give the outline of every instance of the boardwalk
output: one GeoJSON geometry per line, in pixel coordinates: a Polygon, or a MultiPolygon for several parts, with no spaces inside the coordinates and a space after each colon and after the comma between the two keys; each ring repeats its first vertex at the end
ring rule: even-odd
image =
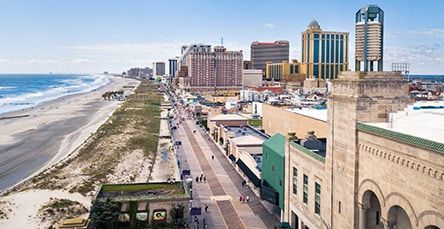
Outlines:
{"type": "MultiPolygon", "coordinates": [[[[180,158],[182,169],[191,169],[191,174],[193,178],[193,196],[192,207],[202,207],[202,215],[198,216],[199,224],[193,223],[191,228],[203,228],[204,222],[208,228],[232,228],[236,229],[251,228],[279,228],[278,212],[267,202],[261,200],[251,188],[241,186],[243,179],[236,171],[229,160],[215,143],[207,139],[208,137],[204,131],[196,126],[193,120],[185,119],[179,126],[174,135],[175,140],[179,140],[183,143],[177,150],[178,158],[180,158]],[[239,197],[243,195],[251,197],[249,202],[240,202],[239,197]],[[195,178],[204,175],[208,181],[196,182],[195,178]],[[208,212],[203,211],[205,203],[208,205],[208,212]],[[211,158],[214,154],[214,160],[211,158]]],[[[182,110],[178,115],[185,115],[182,110]]]]}

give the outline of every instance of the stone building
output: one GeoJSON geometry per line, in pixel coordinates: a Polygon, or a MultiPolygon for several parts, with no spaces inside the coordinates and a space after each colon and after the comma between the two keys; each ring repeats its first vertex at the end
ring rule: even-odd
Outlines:
{"type": "Polygon", "coordinates": [[[278,133],[285,135],[289,131],[295,131],[297,136],[298,137],[302,138],[307,131],[314,131],[318,137],[325,138],[327,135],[327,110],[318,110],[305,108],[301,109],[284,109],[280,107],[266,104],[263,104],[262,109],[262,128],[268,135],[272,136],[278,133]]]}
{"type": "Polygon", "coordinates": [[[285,159],[285,203],[283,217],[285,222],[289,222],[292,228],[403,228],[414,228],[435,229],[444,227],[444,137],[436,136],[444,132],[444,128],[438,124],[444,121],[444,108],[433,110],[417,108],[413,109],[409,100],[407,82],[403,81],[400,72],[344,72],[333,82],[333,90],[328,100],[327,137],[327,151],[325,156],[321,156],[313,150],[296,143],[287,136],[285,159]]]}

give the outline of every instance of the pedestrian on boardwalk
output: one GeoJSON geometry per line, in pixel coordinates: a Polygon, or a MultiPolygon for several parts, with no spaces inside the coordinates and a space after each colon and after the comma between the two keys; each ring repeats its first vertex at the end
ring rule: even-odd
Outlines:
{"type": "Polygon", "coordinates": [[[204,175],[203,179],[205,183],[206,181],[206,177],[204,175]]]}
{"type": "Polygon", "coordinates": [[[242,197],[241,195],[239,199],[240,201],[241,203],[242,201],[242,197]]]}
{"type": "Polygon", "coordinates": [[[196,182],[199,182],[199,177],[196,177],[196,182]]]}
{"type": "Polygon", "coordinates": [[[200,176],[199,181],[200,182],[202,182],[202,178],[204,177],[200,176]]]}
{"type": "Polygon", "coordinates": [[[212,160],[214,160],[214,155],[212,155],[212,160]]]}
{"type": "Polygon", "coordinates": [[[206,204],[205,204],[205,211],[206,213],[208,209],[208,205],[206,204]]]}
{"type": "Polygon", "coordinates": [[[242,196],[242,201],[244,204],[245,200],[245,196],[242,196]]]}
{"type": "Polygon", "coordinates": [[[250,198],[249,196],[246,196],[246,201],[249,202],[250,198]]]}

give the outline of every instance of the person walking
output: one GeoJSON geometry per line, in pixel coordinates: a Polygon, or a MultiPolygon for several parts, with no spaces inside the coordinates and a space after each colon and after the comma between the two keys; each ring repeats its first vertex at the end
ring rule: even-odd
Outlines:
{"type": "Polygon", "coordinates": [[[204,207],[205,211],[206,213],[208,209],[208,206],[209,205],[205,204],[205,209],[204,207]]]}
{"type": "Polygon", "coordinates": [[[249,196],[246,196],[246,201],[249,202],[250,198],[249,196]]]}
{"type": "Polygon", "coordinates": [[[214,160],[214,155],[212,155],[212,160],[214,160]]]}

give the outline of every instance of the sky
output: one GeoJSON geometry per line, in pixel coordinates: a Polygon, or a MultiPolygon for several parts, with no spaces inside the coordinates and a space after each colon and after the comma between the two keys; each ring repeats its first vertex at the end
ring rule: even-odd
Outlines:
{"type": "Polygon", "coordinates": [[[244,60],[250,60],[250,44],[254,41],[265,41],[288,40],[290,44],[290,59],[300,60],[301,44],[301,34],[313,19],[317,20],[323,31],[349,32],[350,69],[354,69],[355,14],[362,7],[369,4],[378,5],[384,12],[384,71],[390,71],[393,63],[410,63],[410,73],[423,75],[444,74],[444,1],[439,0],[419,1],[383,0],[370,2],[358,0],[318,0],[314,1],[284,0],[261,1],[257,0],[91,0],[0,0],[0,73],[100,73],[106,71],[113,73],[120,73],[134,67],[152,67],[153,62],[164,61],[168,67],[168,59],[180,56],[180,47],[194,42],[208,44],[213,46],[223,44],[230,51],[243,51],[244,60]]]}

